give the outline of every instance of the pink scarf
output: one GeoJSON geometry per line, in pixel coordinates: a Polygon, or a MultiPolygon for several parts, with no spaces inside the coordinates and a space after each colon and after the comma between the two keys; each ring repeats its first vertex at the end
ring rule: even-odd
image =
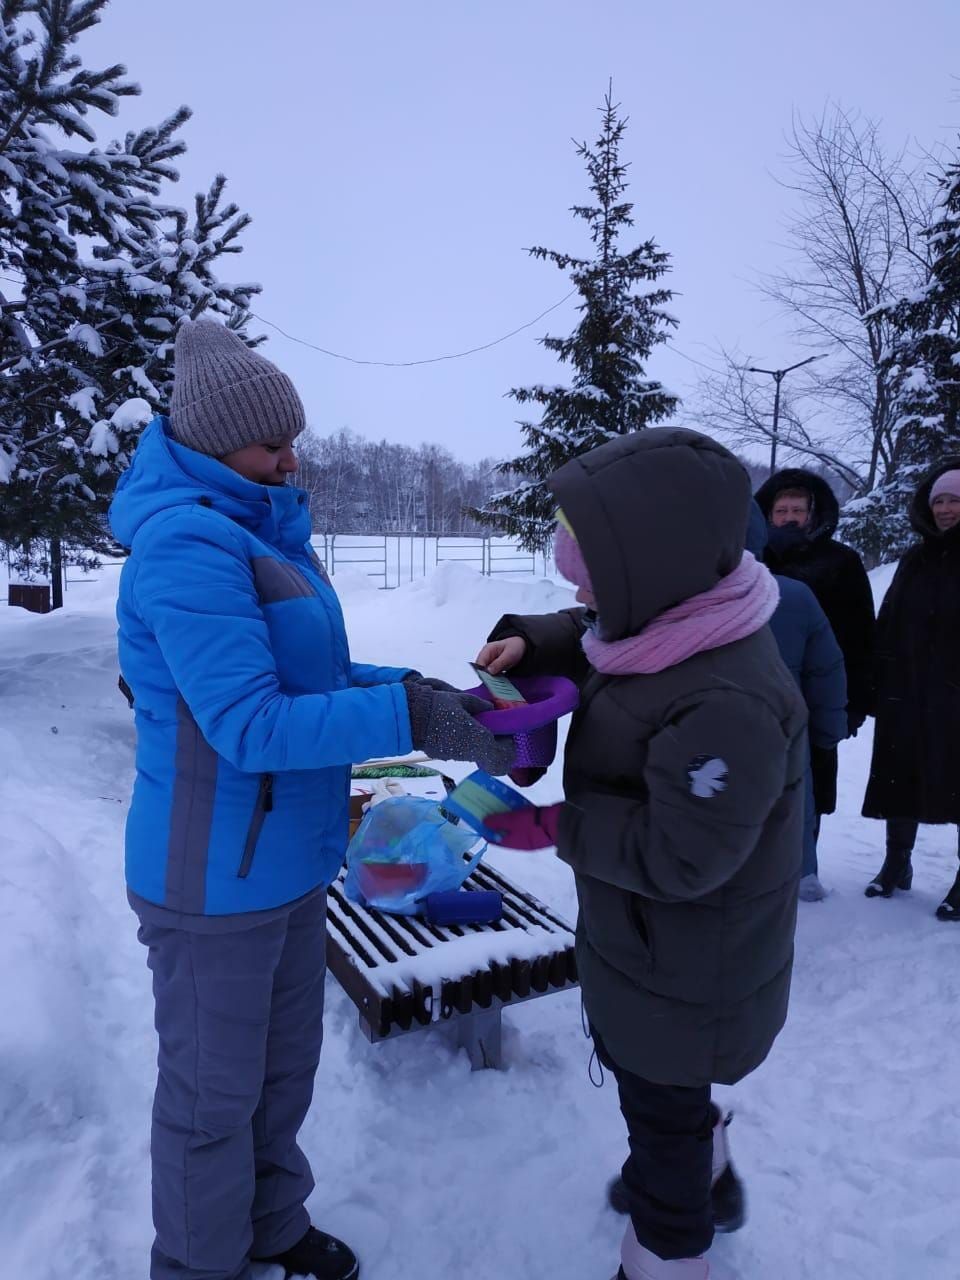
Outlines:
{"type": "Polygon", "coordinates": [[[583,649],[594,668],[604,673],[616,675],[657,673],[675,665],[698,653],[725,645],[753,634],[766,624],[779,603],[779,589],[770,571],[748,552],[744,552],[740,565],[708,591],[692,597],[654,618],[638,635],[612,642],[604,642],[591,632],[584,634],[583,649]]]}
{"type": "MultiPolygon", "coordinates": [[[[607,643],[590,631],[585,634],[582,647],[595,670],[612,675],[655,674],[677,664],[696,654],[728,644],[753,634],[765,625],[779,604],[779,589],[773,575],[746,550],[738,567],[710,589],[684,601],[654,618],[638,635],[607,643]]],[[[561,525],[557,532],[555,558],[559,570],[578,586],[590,587],[585,564],[576,542],[561,525]]]]}

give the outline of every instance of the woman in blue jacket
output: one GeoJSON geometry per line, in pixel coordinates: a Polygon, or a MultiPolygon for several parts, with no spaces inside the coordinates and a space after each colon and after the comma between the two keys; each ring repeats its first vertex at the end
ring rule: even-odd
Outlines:
{"type": "Polygon", "coordinates": [[[311,1226],[304,1204],[314,1180],[296,1138],[310,1102],[322,1037],[326,887],[338,872],[347,840],[349,768],[355,760],[422,749],[434,758],[469,760],[500,774],[510,767],[512,751],[475,722],[469,712],[485,705],[410,670],[351,663],[337,596],[309,544],[310,522],[304,494],[286,483],[297,467],[292,444],[305,426],[303,406],[289,378],[216,321],[200,320],[178,330],[171,415],[149,424],[109,511],[114,536],[131,551],[121,577],[118,608],[120,663],[137,711],[137,775],[127,827],[125,877],[153,977],[160,1056],[152,1132],[154,1241],[151,1280],[249,1280],[251,1259],[280,1263],[291,1274],[353,1280],[359,1263],[348,1246],[311,1226]]]}
{"type": "MultiPolygon", "coordinates": [[[[832,751],[848,734],[847,691],[844,657],[826,615],[811,590],[805,583],[780,575],[775,575],[780,591],[780,603],[769,623],[784,662],[800,687],[808,710],[808,735],[812,746],[832,751]]],[[[819,881],[817,851],[817,829],[812,770],[807,769],[802,872],[798,896],[807,901],[823,900],[827,892],[819,881]]],[[[760,506],[754,501],[751,511],[746,548],[762,561],[768,538],[768,524],[760,506]]]]}

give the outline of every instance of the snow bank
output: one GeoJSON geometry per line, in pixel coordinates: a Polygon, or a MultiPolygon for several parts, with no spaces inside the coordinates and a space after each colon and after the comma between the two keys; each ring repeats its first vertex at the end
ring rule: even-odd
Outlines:
{"type": "Polygon", "coordinates": [[[530,613],[543,612],[568,606],[573,602],[571,589],[546,579],[536,579],[528,574],[520,575],[484,576],[465,565],[450,561],[439,565],[433,573],[403,589],[417,597],[427,596],[427,603],[436,608],[451,605],[458,610],[497,612],[530,613]]]}
{"type": "Polygon", "coordinates": [[[140,1260],[147,1182],[142,1163],[146,1134],[142,1129],[129,1143],[123,1129],[129,1109],[149,1109],[152,1044],[149,1001],[120,879],[123,817],[132,777],[133,726],[118,704],[112,600],[91,612],[77,610],[41,617],[16,609],[0,608],[0,821],[3,833],[0,890],[0,1032],[0,1232],[4,1277],[113,1277],[140,1260]],[[131,1214],[129,1194],[141,1201],[131,1214]],[[125,1255],[127,1238],[139,1242],[125,1255]]]}

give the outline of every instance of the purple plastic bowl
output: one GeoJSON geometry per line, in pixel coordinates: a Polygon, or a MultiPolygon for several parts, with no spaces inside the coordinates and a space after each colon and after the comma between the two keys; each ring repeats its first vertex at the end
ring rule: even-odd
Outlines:
{"type": "MultiPolygon", "coordinates": [[[[547,768],[556,756],[558,719],[576,709],[580,698],[577,686],[571,681],[562,677],[509,677],[526,701],[526,705],[515,708],[478,713],[475,719],[495,735],[513,737],[516,750],[515,768],[547,768]]],[[[491,702],[489,691],[482,685],[465,691],[486,701],[491,702]]]]}

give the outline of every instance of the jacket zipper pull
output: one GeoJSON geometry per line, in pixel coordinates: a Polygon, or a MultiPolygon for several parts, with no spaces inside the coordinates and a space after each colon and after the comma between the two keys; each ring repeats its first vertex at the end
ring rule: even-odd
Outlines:
{"type": "Polygon", "coordinates": [[[273,809],[273,776],[270,774],[265,774],[262,779],[261,788],[263,800],[263,813],[271,813],[273,809]]]}

